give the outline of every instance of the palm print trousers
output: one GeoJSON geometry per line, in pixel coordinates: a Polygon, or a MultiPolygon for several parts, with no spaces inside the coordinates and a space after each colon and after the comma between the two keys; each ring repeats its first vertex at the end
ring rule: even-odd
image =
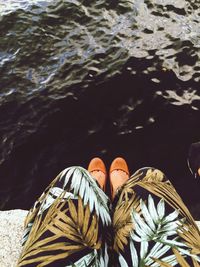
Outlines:
{"type": "Polygon", "coordinates": [[[88,171],[81,167],[71,167],[62,171],[51,183],[36,202],[27,215],[23,240],[23,248],[17,266],[40,267],[46,266],[51,267],[83,267],[87,266],[96,267],[118,266],[125,267],[170,267],[174,266],[189,267],[198,267],[200,260],[200,232],[192,216],[171,183],[161,171],[153,168],[143,168],[138,170],[118,191],[112,204],[107,196],[100,188],[95,180],[88,171]]]}

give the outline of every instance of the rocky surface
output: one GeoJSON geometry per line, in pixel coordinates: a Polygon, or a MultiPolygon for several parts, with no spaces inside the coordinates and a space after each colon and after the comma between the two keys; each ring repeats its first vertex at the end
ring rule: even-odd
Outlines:
{"type": "MultiPolygon", "coordinates": [[[[17,260],[19,256],[21,249],[21,240],[23,232],[23,224],[26,214],[27,216],[28,211],[24,210],[12,210],[8,211],[0,211],[0,262],[0,266],[3,267],[16,267],[17,260]]],[[[200,221],[198,222],[197,222],[200,228],[200,221]]]]}
{"type": "Polygon", "coordinates": [[[16,263],[20,253],[21,249],[21,241],[23,230],[23,224],[26,214],[27,216],[28,211],[24,210],[11,210],[9,211],[0,211],[0,266],[3,267],[16,267],[16,263]]]}

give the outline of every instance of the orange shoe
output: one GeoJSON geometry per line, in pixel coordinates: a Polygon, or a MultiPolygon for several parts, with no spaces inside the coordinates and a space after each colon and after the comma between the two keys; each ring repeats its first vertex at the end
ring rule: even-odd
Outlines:
{"type": "Polygon", "coordinates": [[[96,157],[91,160],[88,167],[88,170],[92,176],[96,179],[101,188],[101,189],[105,191],[106,186],[106,182],[107,174],[106,168],[104,163],[100,158],[96,157]]]}
{"type": "Polygon", "coordinates": [[[110,172],[109,170],[110,177],[111,195],[113,201],[116,192],[118,188],[122,186],[129,178],[129,171],[128,166],[126,162],[123,158],[119,157],[115,159],[114,159],[110,167],[110,172]]]}

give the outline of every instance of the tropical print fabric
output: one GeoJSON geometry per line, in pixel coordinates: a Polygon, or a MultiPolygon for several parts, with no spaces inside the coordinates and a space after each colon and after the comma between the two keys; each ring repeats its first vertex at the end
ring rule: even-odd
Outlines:
{"type": "Polygon", "coordinates": [[[96,182],[86,170],[80,167],[72,167],[66,169],[60,173],[40,197],[28,214],[25,224],[25,229],[23,241],[23,249],[17,266],[36,266],[41,267],[46,266],[57,267],[66,267],[75,266],[79,267],[92,266],[108,266],[108,260],[107,245],[104,239],[105,230],[111,223],[108,206],[108,198],[102,190],[98,186],[96,182]]]}
{"type": "Polygon", "coordinates": [[[143,168],[136,172],[121,189],[116,196],[113,207],[114,211],[112,220],[114,233],[113,248],[115,252],[115,262],[113,266],[130,267],[128,266],[139,267],[170,267],[174,266],[189,267],[195,267],[200,266],[200,234],[199,229],[186,206],[184,204],[174,188],[170,182],[161,171],[151,168],[143,168]]]}
{"type": "Polygon", "coordinates": [[[117,193],[112,205],[106,195],[100,188],[95,180],[88,171],[80,167],[70,167],[61,172],[52,182],[36,202],[26,218],[22,252],[17,266],[38,267],[46,266],[51,267],[89,266],[94,267],[128,267],[173,267],[200,267],[200,232],[191,214],[170,182],[161,171],[151,168],[144,168],[137,171],[117,193]]]}

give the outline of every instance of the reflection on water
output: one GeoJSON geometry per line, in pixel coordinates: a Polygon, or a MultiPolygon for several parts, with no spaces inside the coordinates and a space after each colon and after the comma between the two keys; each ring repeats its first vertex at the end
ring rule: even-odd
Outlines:
{"type": "Polygon", "coordinates": [[[199,25],[200,21],[198,5],[187,0],[171,1],[154,0],[114,1],[110,2],[102,0],[94,1],[61,0],[51,1],[10,1],[0,1],[0,125],[0,172],[1,184],[0,195],[2,208],[29,207],[35,198],[58,172],[69,165],[80,164],[86,167],[90,158],[95,155],[102,156],[108,165],[114,157],[120,155],[126,157],[132,170],[143,166],[152,165],[165,171],[172,180],[179,192],[190,207],[195,216],[200,216],[198,193],[199,182],[190,177],[186,162],[189,144],[199,140],[200,134],[199,122],[200,96],[199,90],[200,68],[200,52],[199,25]]]}

